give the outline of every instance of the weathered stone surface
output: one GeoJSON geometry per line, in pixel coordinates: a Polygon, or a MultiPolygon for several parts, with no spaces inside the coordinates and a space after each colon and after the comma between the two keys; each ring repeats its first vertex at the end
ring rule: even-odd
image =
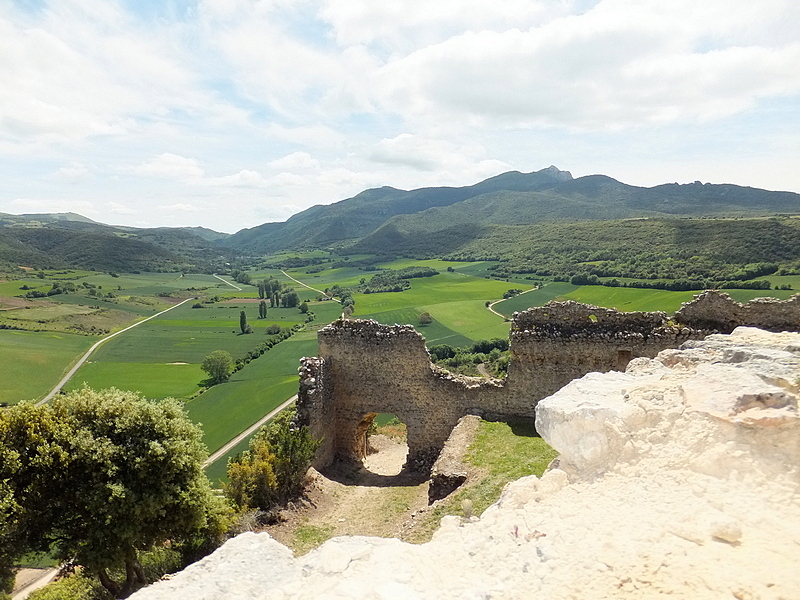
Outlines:
{"type": "MultiPolygon", "coordinates": [[[[800,294],[785,302],[759,298],[743,306],[733,301],[727,294],[711,291],[700,294],[675,315],[675,324],[667,320],[664,312],[630,313],[572,302],[554,302],[513,315],[510,336],[511,361],[507,377],[504,381],[454,376],[433,366],[422,336],[409,325],[388,326],[365,320],[339,320],[319,331],[319,358],[304,358],[300,371],[299,417],[323,442],[313,465],[322,469],[336,460],[361,461],[366,454],[366,432],[376,412],[394,413],[407,425],[409,450],[407,468],[426,472],[432,466],[458,419],[470,413],[496,419],[534,418],[537,402],[575,379],[591,372],[623,371],[632,359],[656,356],[660,351],[703,338],[714,330],[731,330],[733,326],[745,324],[800,330],[800,294]]],[[[590,462],[594,453],[604,451],[594,443],[605,443],[599,438],[585,437],[582,450],[590,462]]]]}
{"type": "Polygon", "coordinates": [[[304,557],[294,559],[266,534],[239,536],[196,565],[133,596],[134,600],[279,599],[525,599],[529,598],[640,599],[666,596],[683,599],[756,598],[767,600],[800,598],[800,571],[797,566],[800,525],[800,424],[797,409],[800,369],[800,334],[773,334],[741,327],[730,336],[714,335],[683,350],[667,350],[654,359],[634,359],[625,373],[590,374],[538,404],[539,431],[561,454],[559,467],[538,478],[529,476],[509,485],[498,502],[471,523],[447,516],[432,541],[419,547],[394,540],[360,537],[334,538],[304,557]]]}
{"type": "Polygon", "coordinates": [[[738,303],[727,294],[714,291],[706,291],[696,296],[692,302],[686,303],[675,315],[675,320],[691,328],[711,330],[728,333],[738,326],[751,326],[771,331],[797,331],[800,320],[800,294],[796,294],[786,301],[782,301],[772,298],[757,298],[745,304],[738,303]]]}
{"type": "Polygon", "coordinates": [[[449,437],[431,470],[428,494],[429,503],[445,498],[463,484],[467,479],[468,474],[464,464],[464,455],[476,434],[480,419],[476,416],[470,415],[461,418],[449,437]]]}

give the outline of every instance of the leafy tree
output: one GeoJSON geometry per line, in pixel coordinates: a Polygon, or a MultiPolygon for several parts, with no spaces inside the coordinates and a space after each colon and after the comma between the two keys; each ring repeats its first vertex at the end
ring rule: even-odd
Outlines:
{"type": "Polygon", "coordinates": [[[431,316],[428,312],[424,312],[420,314],[418,318],[419,324],[425,326],[425,325],[429,325],[433,320],[431,316]]]}
{"type": "Polygon", "coordinates": [[[303,314],[307,314],[309,312],[309,308],[306,300],[305,302],[301,303],[299,307],[300,312],[303,314]]]}
{"type": "Polygon", "coordinates": [[[139,557],[141,552],[167,543],[192,555],[201,547],[208,551],[223,540],[225,508],[211,491],[201,466],[207,455],[199,427],[190,422],[179,403],[170,399],[160,402],[147,401],[135,393],[113,389],[98,391],[85,387],[42,406],[24,403],[0,413],[0,446],[10,460],[0,463],[0,481],[8,482],[16,505],[14,520],[4,522],[2,532],[11,542],[11,548],[54,552],[58,559],[82,566],[85,572],[96,578],[115,598],[124,598],[149,581],[139,557]]]}
{"type": "Polygon", "coordinates": [[[201,366],[202,370],[208,374],[212,384],[216,384],[226,381],[231,375],[233,367],[233,358],[227,351],[217,350],[209,354],[204,360],[201,366]]]}
{"type": "Polygon", "coordinates": [[[247,329],[248,329],[247,317],[245,312],[243,309],[240,313],[240,325],[241,333],[244,333],[242,334],[248,333],[247,329]]]}
{"type": "Polygon", "coordinates": [[[305,476],[320,442],[313,439],[307,426],[295,427],[292,422],[294,411],[283,411],[267,425],[261,428],[251,440],[247,451],[229,460],[228,467],[229,483],[225,485],[225,493],[237,506],[255,508],[266,510],[299,495],[302,491],[305,476]]]}
{"type": "Polygon", "coordinates": [[[267,308],[266,301],[262,300],[261,300],[259,304],[259,318],[264,320],[267,316],[267,308]]]}
{"type": "Polygon", "coordinates": [[[299,297],[296,291],[289,291],[283,295],[282,293],[281,300],[284,307],[297,307],[299,303],[299,297]]]}

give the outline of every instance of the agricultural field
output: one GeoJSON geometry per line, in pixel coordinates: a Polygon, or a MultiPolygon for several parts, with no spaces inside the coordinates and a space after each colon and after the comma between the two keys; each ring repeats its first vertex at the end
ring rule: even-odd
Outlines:
{"type": "Polygon", "coordinates": [[[0,330],[0,363],[2,370],[0,377],[0,403],[14,404],[23,400],[38,400],[45,396],[75,362],[97,339],[92,337],[65,333],[0,330]]]}
{"type": "Polygon", "coordinates": [[[306,320],[297,308],[270,308],[266,319],[258,319],[258,303],[243,299],[206,304],[201,308],[192,308],[193,303],[189,302],[102,345],[91,358],[91,362],[82,366],[69,382],[68,390],[85,384],[96,388],[109,386],[140,391],[147,396],[158,398],[170,396],[186,399],[196,392],[205,375],[200,369],[203,359],[214,350],[228,351],[234,359],[245,354],[267,339],[265,329],[270,325],[278,325],[284,329],[306,320]],[[253,328],[254,334],[241,334],[238,316],[243,309],[248,316],[248,322],[253,328]]]}
{"type": "MultiPolygon", "coordinates": [[[[315,319],[301,331],[277,345],[233,375],[229,381],[199,393],[205,376],[199,364],[213,350],[226,350],[236,359],[268,339],[264,329],[273,324],[286,328],[306,320],[297,308],[268,308],[267,319],[258,319],[258,287],[237,283],[227,276],[167,273],[118,274],[79,272],[46,273],[43,280],[34,275],[21,281],[0,282],[0,319],[27,323],[26,328],[68,327],[76,323],[96,323],[111,331],[167,308],[183,297],[219,298],[215,302],[199,301],[203,308],[193,308],[193,300],[104,343],[66,386],[72,390],[86,384],[96,388],[113,387],[135,390],[150,398],[175,397],[185,399],[190,418],[204,425],[204,439],[212,453],[297,392],[297,368],[300,357],[317,354],[316,329],[341,316],[341,304],[332,300],[317,302],[318,292],[293,282],[277,269],[249,270],[253,283],[273,276],[293,287],[302,300],[308,300],[315,319]],[[23,299],[21,286],[48,291],[56,277],[82,284],[79,293],[61,294],[43,299],[23,299]],[[241,335],[238,315],[244,309],[254,334],[241,335]],[[113,299],[90,295],[88,290],[113,291],[113,299]]],[[[410,266],[427,266],[440,271],[436,276],[410,279],[410,289],[402,292],[354,294],[356,318],[372,318],[384,324],[411,323],[433,345],[469,346],[477,340],[508,336],[510,314],[553,300],[572,300],[625,310],[675,310],[697,293],[581,285],[548,282],[536,289],[536,282],[519,277],[506,281],[490,278],[492,262],[456,263],[447,261],[402,259],[378,265],[383,268],[399,269],[410,266]],[[506,319],[487,310],[486,303],[497,301],[511,287],[527,291],[493,306],[506,319]],[[419,314],[428,312],[434,321],[426,326],[419,325],[419,314]]],[[[0,361],[6,365],[0,403],[43,397],[61,376],[98,337],[66,333],[0,330],[0,361]]],[[[287,269],[287,274],[313,288],[352,287],[376,274],[351,266],[308,273],[308,268],[287,269]]],[[[206,469],[214,482],[224,478],[227,458],[247,448],[247,439],[206,469]]],[[[795,291],[730,290],[735,300],[744,301],[767,294],[786,299],[795,291]]],[[[772,277],[773,284],[800,287],[800,277],[772,277]]]]}
{"type": "MultiPolygon", "coordinates": [[[[510,317],[515,311],[521,311],[533,306],[540,306],[551,300],[565,301],[570,300],[625,311],[664,311],[670,314],[681,308],[682,303],[691,301],[700,291],[673,291],[649,289],[596,286],[577,286],[563,282],[547,283],[538,289],[495,304],[493,308],[500,313],[510,317]]],[[[736,290],[721,290],[739,302],[746,302],[759,297],[772,297],[786,299],[798,292],[794,290],[736,290]]],[[[771,277],[770,281],[790,283],[794,280],[800,280],[800,277],[771,277]]]]}
{"type": "MultiPolygon", "coordinates": [[[[185,405],[191,420],[203,424],[205,442],[211,452],[215,451],[279,405],[297,393],[299,360],[304,356],[315,356],[317,351],[316,331],[301,331],[277,345],[233,375],[228,382],[214,386],[185,405]]],[[[227,461],[227,456],[210,466],[207,472],[212,479],[223,477],[227,461]]],[[[229,455],[235,454],[241,448],[236,448],[229,455]]],[[[246,440],[241,446],[246,449],[246,440]]]]}

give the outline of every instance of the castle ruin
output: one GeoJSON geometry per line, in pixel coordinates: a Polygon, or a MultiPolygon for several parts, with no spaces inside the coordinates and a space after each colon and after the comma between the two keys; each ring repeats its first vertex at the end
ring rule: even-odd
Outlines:
{"type": "Polygon", "coordinates": [[[505,380],[456,376],[432,364],[422,335],[409,325],[382,325],[374,321],[340,319],[319,330],[319,356],[301,360],[298,417],[322,442],[313,466],[323,468],[338,460],[360,462],[367,454],[366,433],[377,413],[392,413],[407,425],[408,451],[406,470],[428,471],[460,418],[471,413],[492,420],[534,419],[537,402],[589,372],[624,370],[630,360],[640,357],[654,358],[663,349],[676,348],[688,339],[701,339],[711,333],[729,332],[741,324],[775,331],[800,329],[800,293],[789,300],[758,299],[743,305],[720,292],[706,291],[684,306],[669,320],[664,312],[625,312],[572,302],[553,302],[513,315],[510,334],[511,363],[505,380]]]}

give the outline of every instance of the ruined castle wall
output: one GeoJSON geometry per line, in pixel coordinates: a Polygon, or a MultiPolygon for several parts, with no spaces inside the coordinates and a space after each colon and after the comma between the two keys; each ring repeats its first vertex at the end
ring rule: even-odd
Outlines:
{"type": "Polygon", "coordinates": [[[727,294],[715,291],[707,291],[696,296],[694,300],[685,304],[675,315],[676,321],[693,328],[729,333],[737,326],[750,326],[771,331],[796,331],[800,322],[800,294],[796,294],[786,301],[782,301],[772,298],[757,298],[745,304],[738,303],[727,294]]]}
{"type": "Polygon", "coordinates": [[[301,394],[301,402],[312,432],[325,438],[324,445],[317,457],[317,466],[326,466],[337,456],[358,461],[365,456],[364,432],[375,412],[393,413],[406,424],[408,431],[409,465],[426,465],[430,466],[460,417],[487,404],[491,406],[502,388],[499,384],[480,378],[458,377],[436,368],[431,363],[423,337],[410,326],[384,326],[373,321],[341,320],[320,330],[318,337],[322,363],[304,362],[313,368],[306,378],[314,377],[318,380],[312,394],[301,394]],[[315,408],[318,403],[323,409],[317,413],[315,408]]]}
{"type": "Polygon", "coordinates": [[[676,348],[689,339],[702,339],[713,330],[728,331],[741,324],[770,329],[800,329],[800,294],[785,302],[762,299],[743,305],[718,292],[703,292],[674,315],[678,326],[669,323],[664,312],[629,313],[573,302],[554,302],[513,315],[510,337],[511,361],[505,381],[453,375],[432,365],[423,337],[410,325],[388,326],[365,320],[338,320],[318,332],[320,358],[303,359],[297,417],[324,441],[316,457],[315,467],[325,467],[337,458],[360,461],[366,454],[365,432],[376,413],[394,413],[407,425],[409,452],[407,467],[418,469],[430,467],[459,418],[471,413],[493,419],[534,418],[537,402],[589,372],[624,371],[629,361],[639,357],[653,357],[666,348],[676,348]]]}

